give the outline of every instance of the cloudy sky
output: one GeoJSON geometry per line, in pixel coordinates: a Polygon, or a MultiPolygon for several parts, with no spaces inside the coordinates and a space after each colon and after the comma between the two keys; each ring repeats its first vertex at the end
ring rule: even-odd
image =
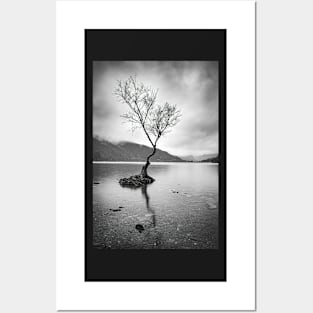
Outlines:
{"type": "Polygon", "coordinates": [[[129,124],[125,123],[119,115],[128,112],[128,106],[119,102],[113,92],[118,80],[126,80],[130,75],[136,76],[137,81],[159,90],[158,94],[157,103],[165,103],[176,104],[182,115],[178,124],[158,142],[158,148],[178,156],[192,155],[196,156],[204,154],[214,154],[218,152],[218,63],[214,61],[118,61],[111,62],[106,61],[93,61],[93,135],[113,142],[128,141],[139,143],[149,146],[149,142],[143,131],[139,129],[132,133],[129,124]]]}

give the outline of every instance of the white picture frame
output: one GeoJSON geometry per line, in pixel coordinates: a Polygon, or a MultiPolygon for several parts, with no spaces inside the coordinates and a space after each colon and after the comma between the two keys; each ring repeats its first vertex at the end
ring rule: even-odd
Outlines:
{"type": "Polygon", "coordinates": [[[57,310],[243,310],[255,310],[255,1],[57,1],[57,83],[57,159],[57,254],[56,258],[57,270],[57,310]],[[84,106],[84,29],[149,29],[227,29],[227,35],[227,187],[227,282],[84,282],[84,106]]]}

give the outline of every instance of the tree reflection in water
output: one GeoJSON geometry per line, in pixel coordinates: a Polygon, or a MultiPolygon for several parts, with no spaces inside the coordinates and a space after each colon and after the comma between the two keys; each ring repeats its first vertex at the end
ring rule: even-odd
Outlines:
{"type": "Polygon", "coordinates": [[[139,224],[135,225],[143,229],[139,232],[146,235],[144,235],[150,242],[150,239],[153,243],[154,248],[160,247],[162,239],[162,234],[161,234],[156,226],[156,217],[155,210],[151,207],[150,202],[150,197],[148,191],[148,185],[145,185],[138,187],[124,185],[120,187],[124,188],[128,188],[133,190],[136,191],[140,188],[141,190],[142,195],[145,201],[146,208],[149,214],[146,215],[147,216],[149,215],[149,220],[150,218],[152,219],[146,222],[148,223],[139,224]]]}
{"type": "Polygon", "coordinates": [[[150,206],[150,199],[149,195],[147,191],[147,185],[145,185],[141,187],[141,189],[142,193],[145,199],[146,205],[146,207],[148,211],[151,215],[152,219],[152,224],[154,228],[156,225],[156,219],[155,212],[150,206]]]}
{"type": "Polygon", "coordinates": [[[142,194],[145,200],[147,210],[151,217],[152,221],[150,222],[151,232],[149,232],[151,237],[154,243],[154,247],[156,247],[160,246],[161,242],[161,238],[162,236],[159,232],[156,227],[156,216],[155,211],[150,205],[150,197],[147,190],[148,189],[148,185],[145,185],[141,187],[142,194]],[[153,228],[153,232],[152,230],[153,228]]]}

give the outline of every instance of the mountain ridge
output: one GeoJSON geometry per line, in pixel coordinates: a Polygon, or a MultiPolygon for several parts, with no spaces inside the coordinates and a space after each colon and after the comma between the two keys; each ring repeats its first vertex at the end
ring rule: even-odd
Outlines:
{"type": "Polygon", "coordinates": [[[211,154],[193,155],[182,155],[184,156],[179,155],[178,157],[185,161],[200,162],[204,161],[208,159],[212,159],[217,157],[218,155],[217,153],[213,153],[211,154]]]}
{"type": "MultiPolygon", "coordinates": [[[[104,161],[137,162],[145,162],[148,155],[152,153],[152,148],[148,146],[127,141],[123,141],[116,143],[111,142],[105,139],[94,137],[93,140],[93,161],[104,161]]],[[[151,157],[150,161],[155,162],[195,162],[193,163],[203,162],[218,163],[219,159],[218,155],[202,155],[197,161],[196,157],[189,156],[185,157],[177,156],[171,154],[161,149],[157,149],[155,155],[151,157]]]]}
{"type": "MultiPolygon", "coordinates": [[[[135,162],[142,161],[146,161],[147,156],[152,152],[152,148],[147,146],[131,142],[126,141],[120,142],[115,144],[104,139],[97,138],[93,138],[93,161],[131,161],[135,162]]],[[[150,158],[151,162],[184,162],[184,160],[167,152],[157,148],[156,154],[150,158]]]]}

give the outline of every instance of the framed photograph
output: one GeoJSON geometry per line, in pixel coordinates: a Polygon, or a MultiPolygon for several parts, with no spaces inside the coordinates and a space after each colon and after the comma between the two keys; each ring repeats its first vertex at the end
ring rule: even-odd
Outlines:
{"type": "Polygon", "coordinates": [[[73,1],[58,1],[57,6],[57,310],[254,310],[255,304],[255,119],[254,1],[217,2],[213,1],[105,1],[101,2],[73,1]]]}
{"type": "Polygon", "coordinates": [[[85,167],[86,171],[85,192],[86,197],[85,214],[86,225],[85,234],[85,280],[90,281],[139,281],[174,281],[226,281],[226,275],[226,218],[226,78],[226,30],[129,30],[85,30],[85,37],[85,91],[85,167]]]}

